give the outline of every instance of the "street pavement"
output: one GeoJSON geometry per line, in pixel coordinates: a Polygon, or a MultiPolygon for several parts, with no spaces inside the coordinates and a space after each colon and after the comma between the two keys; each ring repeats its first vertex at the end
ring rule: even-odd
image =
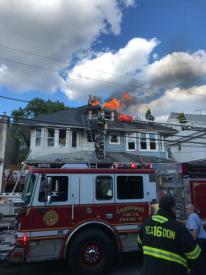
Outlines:
{"type": "MultiPolygon", "coordinates": [[[[44,262],[40,263],[20,264],[15,264],[1,263],[0,261],[0,274],[3,275],[71,275],[71,274],[68,270],[64,262],[58,261],[54,262],[44,262]]],[[[108,274],[109,275],[138,275],[140,274],[141,262],[141,256],[137,255],[137,253],[124,253],[124,254],[119,262],[115,267],[113,271],[108,274]]]]}

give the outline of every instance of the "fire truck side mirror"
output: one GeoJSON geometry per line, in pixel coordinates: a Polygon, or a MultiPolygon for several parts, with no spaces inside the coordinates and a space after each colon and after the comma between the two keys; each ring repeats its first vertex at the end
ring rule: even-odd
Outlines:
{"type": "Polygon", "coordinates": [[[49,195],[47,197],[47,202],[49,205],[52,201],[52,197],[53,196],[49,195]]]}

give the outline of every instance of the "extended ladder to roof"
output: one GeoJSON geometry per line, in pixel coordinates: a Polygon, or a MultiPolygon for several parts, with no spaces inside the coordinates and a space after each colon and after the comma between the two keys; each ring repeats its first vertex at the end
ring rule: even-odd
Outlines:
{"type": "MultiPolygon", "coordinates": [[[[93,143],[93,145],[95,141],[93,137],[91,128],[89,119],[88,118],[86,115],[82,115],[82,120],[84,128],[84,130],[87,140],[93,143]]],[[[95,148],[92,152],[89,147],[89,156],[88,163],[90,168],[97,168],[97,158],[95,150],[95,148]]]]}

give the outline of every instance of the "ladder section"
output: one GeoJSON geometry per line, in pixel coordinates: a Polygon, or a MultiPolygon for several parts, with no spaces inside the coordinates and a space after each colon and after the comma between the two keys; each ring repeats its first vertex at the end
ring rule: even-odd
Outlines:
{"type": "MultiPolygon", "coordinates": [[[[87,141],[92,142],[94,144],[95,141],[93,137],[91,128],[89,120],[87,116],[86,115],[82,115],[82,120],[84,128],[85,135],[87,139],[87,141]]],[[[89,147],[89,157],[88,161],[89,165],[89,168],[97,168],[97,160],[96,151],[94,150],[91,151],[89,147]]]]}

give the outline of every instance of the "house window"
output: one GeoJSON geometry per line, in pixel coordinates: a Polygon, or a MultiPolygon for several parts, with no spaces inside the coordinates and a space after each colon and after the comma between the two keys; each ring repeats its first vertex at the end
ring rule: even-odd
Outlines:
{"type": "Polygon", "coordinates": [[[155,134],[154,133],[150,133],[149,136],[149,146],[150,150],[156,150],[156,141],[155,134]]]}
{"type": "Polygon", "coordinates": [[[140,133],[140,149],[145,150],[147,149],[147,144],[146,133],[140,133]]]}
{"type": "Polygon", "coordinates": [[[104,111],[104,118],[108,120],[111,120],[112,116],[112,113],[108,111],[104,111]]]}
{"type": "Polygon", "coordinates": [[[77,147],[77,130],[72,130],[72,147],[75,148],[77,147]]]}
{"type": "Polygon", "coordinates": [[[120,199],[142,199],[144,195],[143,190],[143,177],[141,176],[117,176],[117,198],[120,199]]]}
{"type": "Polygon", "coordinates": [[[136,149],[136,134],[134,133],[129,133],[131,134],[127,134],[127,150],[130,151],[135,151],[136,149]]]}
{"type": "Polygon", "coordinates": [[[113,182],[112,177],[108,176],[98,176],[96,179],[96,199],[99,200],[108,200],[112,199],[113,195],[113,182]]]}
{"type": "Polygon", "coordinates": [[[95,142],[95,132],[93,131],[87,130],[86,132],[87,142],[95,142]]]}
{"type": "Polygon", "coordinates": [[[62,147],[66,145],[66,130],[64,129],[59,129],[59,143],[60,147],[62,147]]]}
{"type": "Polygon", "coordinates": [[[157,145],[156,134],[154,133],[140,133],[140,150],[155,151],[157,150],[157,145]]]}
{"type": "Polygon", "coordinates": [[[54,146],[55,131],[54,129],[50,128],[48,130],[48,146],[50,147],[54,146]]]}
{"type": "Polygon", "coordinates": [[[120,144],[120,136],[118,135],[111,135],[110,134],[109,139],[110,144],[120,144]]]}
{"type": "Polygon", "coordinates": [[[35,146],[37,147],[41,145],[41,128],[37,128],[36,131],[35,146]]]}
{"type": "Polygon", "coordinates": [[[94,119],[98,118],[99,114],[99,111],[97,110],[92,110],[92,118],[94,119]]]}

